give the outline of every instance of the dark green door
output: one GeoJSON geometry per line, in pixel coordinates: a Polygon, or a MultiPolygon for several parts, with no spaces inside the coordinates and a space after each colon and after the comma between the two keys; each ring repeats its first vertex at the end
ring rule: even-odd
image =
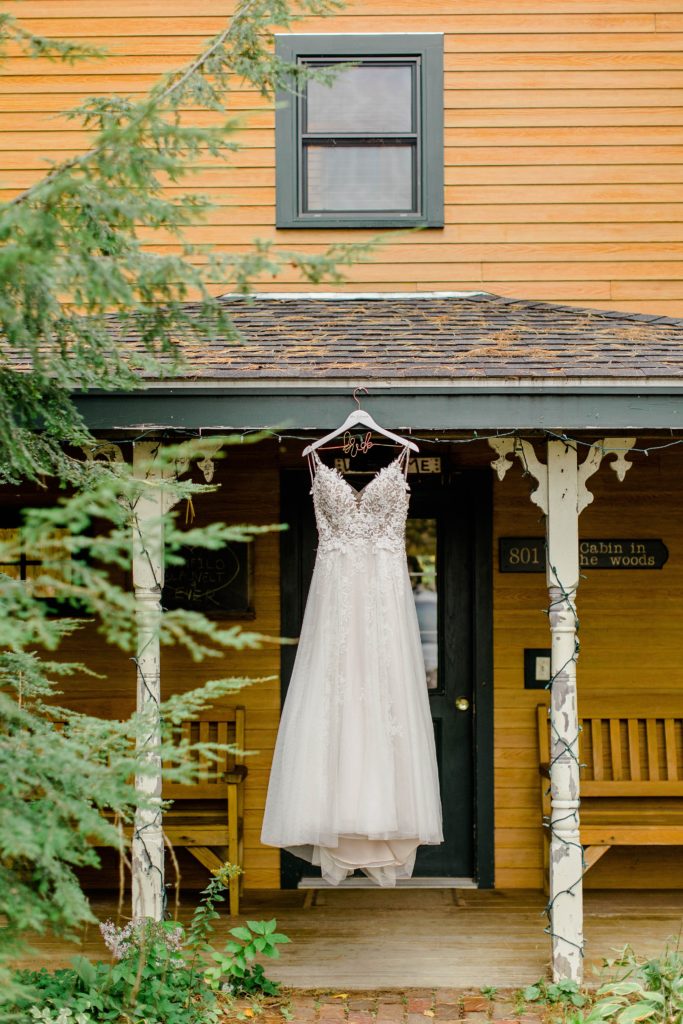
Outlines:
{"type": "MultiPolygon", "coordinates": [[[[419,849],[413,877],[477,878],[480,885],[492,885],[491,755],[490,592],[490,482],[488,473],[449,470],[443,457],[440,474],[410,475],[411,498],[406,540],[408,561],[420,627],[438,759],[444,827],[444,844],[419,849]]],[[[287,637],[298,637],[314,563],[317,537],[312,508],[308,472],[289,471],[282,474],[282,520],[290,526],[282,538],[282,634],[287,637]]],[[[294,887],[302,876],[314,876],[318,870],[284,852],[282,859],[282,887],[294,887]]],[[[282,647],[282,683],[284,700],[297,648],[282,647]]],[[[348,475],[352,485],[362,487],[368,477],[348,475]]]]}

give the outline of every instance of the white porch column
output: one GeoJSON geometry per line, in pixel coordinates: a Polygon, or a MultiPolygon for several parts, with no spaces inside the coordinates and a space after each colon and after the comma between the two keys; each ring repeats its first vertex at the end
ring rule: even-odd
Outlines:
{"type": "Polygon", "coordinates": [[[549,621],[551,633],[550,740],[551,836],[550,841],[549,916],[554,980],[570,979],[580,982],[582,978],[583,937],[582,877],[584,868],[579,826],[580,789],[579,768],[579,724],[576,683],[576,662],[578,655],[576,600],[580,565],[578,520],[580,513],[594,498],[586,489],[586,480],[598,470],[605,454],[614,454],[616,458],[612,465],[621,481],[630,465],[624,455],[636,443],[634,438],[607,438],[592,445],[583,464],[578,463],[576,441],[548,440],[546,466],[538,460],[531,444],[518,438],[502,438],[489,441],[499,455],[493,464],[501,480],[512,463],[508,456],[517,456],[538,485],[530,497],[546,515],[546,577],[549,595],[549,621]]]}
{"type": "MultiPolygon", "coordinates": [[[[161,760],[157,752],[160,741],[160,723],[158,708],[161,700],[159,627],[162,612],[160,603],[164,576],[163,530],[164,496],[163,490],[152,483],[158,476],[153,463],[160,443],[135,442],[133,454],[134,476],[150,482],[137,499],[133,524],[132,572],[136,603],[137,647],[137,712],[151,712],[150,734],[138,738],[138,753],[151,769],[150,773],[136,776],[136,790],[158,805],[161,799],[162,769],[161,760]]],[[[160,805],[137,808],[131,849],[132,871],[132,913],[134,918],[150,918],[160,922],[163,916],[165,898],[164,879],[164,843],[160,805]]]]}
{"type": "Polygon", "coordinates": [[[552,949],[553,973],[555,980],[569,978],[580,981],[582,977],[583,933],[583,906],[582,891],[583,855],[579,830],[579,725],[576,688],[576,660],[578,656],[577,620],[575,599],[579,582],[578,471],[576,447],[560,441],[548,441],[547,451],[546,578],[549,596],[549,621],[551,633],[550,741],[550,781],[551,793],[549,909],[552,949]]]}
{"type": "Polygon", "coordinates": [[[162,485],[186,472],[193,458],[208,484],[213,478],[215,457],[222,447],[223,440],[205,438],[184,444],[186,455],[171,468],[160,468],[156,463],[161,442],[135,442],[133,446],[133,475],[146,483],[137,500],[134,512],[132,547],[132,572],[136,603],[137,649],[137,712],[150,712],[151,723],[149,734],[138,739],[138,752],[151,770],[143,775],[136,776],[135,786],[150,805],[136,811],[131,853],[132,869],[132,913],[134,918],[162,919],[165,905],[164,870],[164,840],[160,804],[162,785],[162,763],[159,755],[161,686],[159,629],[162,611],[160,602],[164,580],[164,516],[179,500],[178,496],[162,485]]]}

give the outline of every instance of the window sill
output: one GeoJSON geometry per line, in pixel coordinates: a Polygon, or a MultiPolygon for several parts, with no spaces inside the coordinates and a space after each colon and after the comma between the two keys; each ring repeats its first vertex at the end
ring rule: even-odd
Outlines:
{"type": "Polygon", "coordinates": [[[293,218],[278,216],[276,220],[276,228],[281,229],[351,228],[356,229],[381,228],[433,227],[438,228],[444,228],[444,219],[412,215],[400,216],[339,216],[327,214],[319,215],[303,215],[293,218]]]}

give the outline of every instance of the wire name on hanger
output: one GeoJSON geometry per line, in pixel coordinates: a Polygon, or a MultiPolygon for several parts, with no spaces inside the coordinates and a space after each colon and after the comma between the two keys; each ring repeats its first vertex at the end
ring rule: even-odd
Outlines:
{"type": "Polygon", "coordinates": [[[344,433],[341,446],[336,446],[342,448],[343,452],[353,457],[360,453],[365,454],[374,446],[371,436],[371,432],[367,431],[364,435],[354,435],[348,431],[344,433]]]}

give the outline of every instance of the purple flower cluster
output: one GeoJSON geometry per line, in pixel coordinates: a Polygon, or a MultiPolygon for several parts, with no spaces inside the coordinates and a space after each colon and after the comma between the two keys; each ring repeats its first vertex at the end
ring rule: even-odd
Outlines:
{"type": "Polygon", "coordinates": [[[178,953],[182,952],[184,935],[182,926],[167,927],[162,923],[140,918],[132,920],[122,927],[118,927],[114,922],[110,920],[100,923],[99,927],[105,944],[115,960],[119,961],[125,958],[142,947],[159,943],[163,945],[171,952],[178,953]]]}

